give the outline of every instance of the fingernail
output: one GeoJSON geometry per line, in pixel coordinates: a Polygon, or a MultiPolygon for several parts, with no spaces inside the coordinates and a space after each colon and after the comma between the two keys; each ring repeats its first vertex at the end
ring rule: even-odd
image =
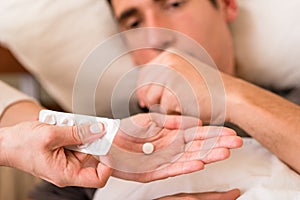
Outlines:
{"type": "Polygon", "coordinates": [[[81,125],[78,126],[78,132],[80,136],[80,138],[83,144],[88,143],[89,143],[95,140],[103,137],[106,133],[105,126],[103,123],[99,122],[97,122],[97,123],[81,125]]]}
{"type": "Polygon", "coordinates": [[[91,133],[98,134],[102,133],[104,129],[104,125],[101,123],[94,123],[96,124],[92,124],[90,127],[90,129],[91,133]]]}

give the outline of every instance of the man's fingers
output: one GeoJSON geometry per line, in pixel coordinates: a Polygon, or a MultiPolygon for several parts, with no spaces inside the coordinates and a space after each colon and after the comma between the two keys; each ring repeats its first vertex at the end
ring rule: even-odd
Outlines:
{"type": "Polygon", "coordinates": [[[213,192],[195,193],[181,193],[179,194],[162,197],[155,200],[166,200],[185,199],[192,199],[211,200],[236,200],[240,195],[240,190],[238,189],[234,189],[229,191],[223,192],[213,192]]]}
{"type": "Polygon", "coordinates": [[[137,95],[139,102],[140,106],[143,108],[147,107],[146,104],[147,103],[145,98],[147,94],[147,92],[150,87],[151,86],[145,85],[140,87],[139,87],[137,91],[137,95]]]}
{"type": "Polygon", "coordinates": [[[214,200],[236,200],[241,194],[239,189],[235,189],[225,192],[223,192],[215,193],[215,198],[211,199],[214,200]]]}
{"type": "Polygon", "coordinates": [[[142,98],[147,108],[150,110],[157,111],[152,109],[156,109],[152,107],[159,104],[160,104],[161,99],[163,91],[163,86],[162,86],[154,83],[149,86],[148,87],[147,93],[145,94],[143,98],[142,98]]]}
{"type": "Polygon", "coordinates": [[[193,152],[186,152],[175,162],[185,162],[195,160],[200,160],[206,164],[227,159],[230,156],[230,152],[228,148],[211,148],[213,149],[197,151],[193,152]]]}
{"type": "Polygon", "coordinates": [[[175,115],[166,115],[155,113],[150,113],[150,115],[153,121],[154,122],[158,125],[157,126],[172,130],[174,129],[178,129],[182,130],[189,129],[189,128],[202,126],[202,123],[200,119],[194,117],[175,115]]]}
{"type": "Polygon", "coordinates": [[[227,148],[231,149],[234,148],[238,148],[242,146],[243,142],[243,141],[240,137],[236,136],[220,136],[222,137],[217,137],[211,138],[204,140],[197,140],[190,142],[187,145],[186,143],[185,151],[190,152],[192,152],[202,150],[207,150],[213,148],[227,148]]]}
{"type": "Polygon", "coordinates": [[[204,165],[202,161],[196,160],[191,160],[193,161],[181,162],[176,162],[166,166],[167,167],[162,167],[162,168],[156,171],[152,172],[152,176],[151,179],[153,180],[157,180],[175,176],[183,174],[187,174],[190,173],[204,169],[204,165]]]}
{"type": "Polygon", "coordinates": [[[190,142],[194,140],[204,140],[210,138],[218,137],[223,136],[233,136],[237,135],[235,131],[229,128],[224,127],[212,126],[205,126],[201,127],[193,127],[189,129],[184,132],[184,138],[186,143],[190,142]]]}
{"type": "Polygon", "coordinates": [[[134,180],[140,182],[148,182],[163,179],[174,176],[191,173],[197,171],[204,169],[204,165],[202,161],[195,160],[193,161],[181,162],[177,162],[163,166],[159,169],[154,171],[143,173],[126,173],[119,171],[115,170],[113,175],[117,177],[119,177],[126,180],[134,180]]]}
{"type": "Polygon", "coordinates": [[[176,93],[175,95],[173,90],[172,92],[169,88],[165,88],[163,92],[163,94],[160,102],[161,112],[161,113],[170,114],[181,114],[181,107],[179,99],[180,98],[176,96],[176,93]]]}
{"type": "Polygon", "coordinates": [[[238,189],[232,189],[232,190],[224,192],[208,192],[195,194],[194,196],[202,200],[236,200],[240,195],[240,190],[238,189]]]}

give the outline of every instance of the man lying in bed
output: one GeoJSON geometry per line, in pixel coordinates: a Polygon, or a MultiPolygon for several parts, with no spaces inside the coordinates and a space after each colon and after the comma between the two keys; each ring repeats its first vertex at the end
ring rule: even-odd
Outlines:
{"type": "MultiPolygon", "coordinates": [[[[300,143],[299,121],[300,117],[300,107],[276,95],[242,80],[234,77],[235,73],[234,53],[231,35],[227,24],[237,17],[237,5],[235,0],[219,0],[215,1],[203,0],[146,0],[142,1],[134,0],[130,1],[112,0],[111,3],[114,14],[122,31],[135,28],[148,27],[160,27],[167,28],[178,31],[189,36],[203,46],[208,52],[222,72],[222,77],[226,94],[226,121],[237,125],[247,132],[251,136],[257,140],[296,171],[300,173],[300,161],[297,156],[296,152],[300,151],[299,147],[300,143]]],[[[201,109],[201,119],[205,122],[209,122],[211,113],[209,102],[210,95],[205,93],[207,90],[203,79],[199,76],[191,76],[194,71],[190,64],[179,57],[156,49],[144,51],[137,51],[134,55],[134,59],[139,65],[151,62],[171,67],[189,80],[196,94],[199,106],[201,109]]],[[[194,115],[188,101],[180,105],[171,105],[167,103],[175,97],[170,96],[165,88],[156,86],[147,85],[138,90],[140,105],[146,107],[150,107],[159,102],[163,108],[169,112],[175,111],[185,115],[194,115]]],[[[172,38],[166,36],[164,41],[161,37],[159,41],[164,49],[170,47],[177,41],[172,38]]],[[[147,81],[155,80],[151,70],[147,70],[147,75],[141,69],[142,79],[147,79],[147,81]]],[[[167,83],[175,80],[165,80],[166,85],[171,86],[167,83]]],[[[207,77],[210,74],[200,74],[207,77]]],[[[154,35],[151,40],[156,40],[154,35]]],[[[180,98],[180,94],[175,94],[180,98]]]]}
{"type": "MultiPolygon", "coordinates": [[[[208,52],[220,70],[224,85],[226,94],[226,109],[225,118],[227,122],[237,125],[245,131],[298,173],[300,172],[300,162],[298,156],[300,141],[300,126],[298,122],[300,121],[300,107],[281,97],[264,89],[255,86],[245,81],[234,77],[235,73],[234,51],[232,42],[232,38],[227,24],[236,19],[238,8],[235,0],[132,0],[128,1],[118,0],[110,0],[110,4],[121,31],[146,27],[159,27],[171,29],[185,34],[193,39],[203,46],[208,52]]],[[[178,72],[190,82],[196,95],[201,112],[201,118],[204,122],[208,123],[211,116],[210,101],[204,81],[202,77],[196,75],[195,70],[190,63],[179,57],[158,49],[149,49],[145,51],[138,51],[133,54],[135,62],[140,65],[151,62],[170,67],[178,72]]],[[[175,104],[171,105],[166,102],[171,102],[175,98],[162,86],[145,85],[138,92],[140,106],[150,108],[155,104],[159,103],[167,112],[174,112],[186,115],[194,115],[193,111],[190,107],[189,100],[179,105],[175,104]]],[[[160,43],[158,48],[162,49],[166,49],[173,46],[176,41],[167,37],[162,39],[157,39],[160,43]]],[[[289,96],[300,103],[300,94],[299,90],[291,90],[282,95],[289,100],[289,96]]],[[[147,67],[147,73],[143,73],[143,69],[141,69],[141,80],[151,81],[151,78],[156,77],[154,69],[152,72],[147,67]]],[[[165,82],[168,87],[176,80],[166,79],[165,82]]],[[[180,93],[175,94],[179,99],[183,99],[180,93]]],[[[203,69],[208,66],[196,66],[203,69]]],[[[178,91],[174,88],[168,88],[169,90],[178,91]]],[[[207,74],[200,74],[206,78],[207,74]]],[[[152,40],[156,40],[154,35],[152,40]]]]}

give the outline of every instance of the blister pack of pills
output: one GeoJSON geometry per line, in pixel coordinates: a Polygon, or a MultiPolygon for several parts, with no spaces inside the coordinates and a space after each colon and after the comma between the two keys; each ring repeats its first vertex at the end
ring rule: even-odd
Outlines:
{"type": "Polygon", "coordinates": [[[106,155],[109,151],[112,144],[115,136],[118,131],[120,124],[120,120],[116,119],[111,119],[99,117],[69,113],[53,111],[51,110],[42,110],[39,115],[39,121],[48,124],[60,126],[81,126],[79,125],[98,123],[100,122],[104,124],[106,133],[103,137],[94,141],[90,143],[81,145],[71,146],[65,147],[68,149],[98,156],[102,155],[106,155]]]}

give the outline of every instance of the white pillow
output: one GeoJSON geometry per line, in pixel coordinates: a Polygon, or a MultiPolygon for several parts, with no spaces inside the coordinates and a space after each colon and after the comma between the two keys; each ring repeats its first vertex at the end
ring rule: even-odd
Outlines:
{"type": "Polygon", "coordinates": [[[280,0],[238,0],[240,11],[238,18],[232,25],[232,30],[234,38],[236,53],[236,58],[238,66],[238,75],[247,80],[266,87],[272,87],[276,89],[282,89],[296,86],[300,87],[300,64],[299,60],[300,52],[300,28],[299,24],[300,14],[299,10],[300,6],[300,0],[294,0],[284,1],[280,0]]]}
{"type": "MultiPolygon", "coordinates": [[[[37,1],[29,0],[0,1],[0,42],[5,43],[26,67],[38,76],[42,84],[46,85],[49,91],[66,110],[71,110],[72,95],[71,93],[76,72],[82,61],[97,44],[116,32],[116,28],[105,0],[83,0],[61,1],[41,0],[37,1]],[[56,79],[55,84],[50,80],[56,79]],[[56,78],[63,75],[63,79],[56,78]]],[[[265,86],[272,86],[276,88],[286,88],[300,85],[300,72],[297,60],[300,49],[300,28],[298,24],[300,1],[292,0],[283,3],[279,0],[238,0],[240,7],[240,14],[232,26],[236,51],[236,58],[238,65],[238,75],[252,82],[265,86]]]]}
{"type": "Polygon", "coordinates": [[[106,0],[72,0],[64,1],[42,0],[37,1],[33,0],[12,0],[10,1],[0,1],[0,43],[4,44],[9,48],[28,70],[35,74],[42,84],[46,87],[48,91],[60,104],[66,111],[71,111],[73,85],[76,74],[80,65],[93,48],[110,35],[116,33],[116,27],[111,17],[109,8],[106,4],[106,0]]]}

